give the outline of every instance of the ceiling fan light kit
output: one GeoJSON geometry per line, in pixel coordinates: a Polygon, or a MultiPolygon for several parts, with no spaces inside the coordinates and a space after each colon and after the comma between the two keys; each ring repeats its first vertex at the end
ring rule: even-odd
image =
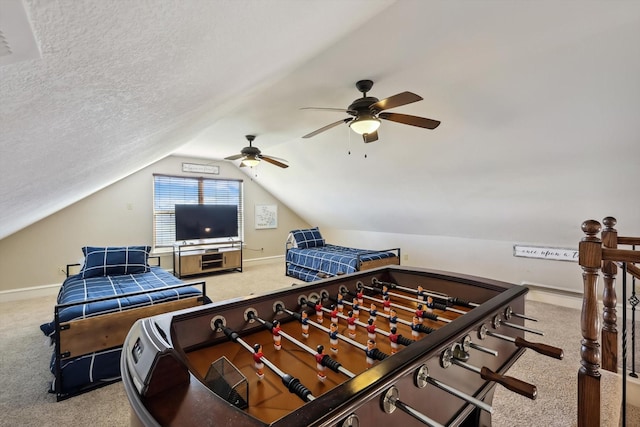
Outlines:
{"type": "Polygon", "coordinates": [[[352,130],[357,133],[361,135],[374,133],[379,128],[380,124],[380,120],[370,114],[365,113],[358,116],[355,120],[351,121],[349,125],[352,130]]]}
{"type": "Polygon", "coordinates": [[[306,107],[302,109],[346,112],[352,116],[332,123],[303,136],[302,138],[309,138],[344,123],[348,123],[351,129],[362,136],[365,143],[376,141],[378,137],[377,130],[381,123],[380,119],[392,121],[403,124],[430,129],[434,129],[439,126],[440,121],[427,118],[396,113],[382,112],[386,110],[405,105],[422,100],[423,98],[411,92],[405,91],[381,100],[374,97],[368,97],[367,92],[373,87],[373,80],[361,80],[356,83],[356,88],[364,95],[351,103],[347,109],[306,107]]]}
{"type": "Polygon", "coordinates": [[[260,162],[260,160],[253,156],[245,158],[245,159],[241,162],[244,166],[253,167],[257,166],[260,162]]]}

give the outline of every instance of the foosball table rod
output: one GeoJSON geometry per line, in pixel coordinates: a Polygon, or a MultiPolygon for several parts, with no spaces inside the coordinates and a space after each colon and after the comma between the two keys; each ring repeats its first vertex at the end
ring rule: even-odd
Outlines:
{"type": "Polygon", "coordinates": [[[459,344],[454,344],[453,348],[449,348],[444,351],[441,356],[440,365],[445,369],[454,364],[476,373],[480,375],[483,380],[495,382],[514,392],[531,399],[535,400],[537,396],[537,390],[536,386],[516,378],[499,374],[486,367],[479,368],[468,363],[460,359],[467,359],[468,355],[461,348],[455,346],[462,346],[459,344]],[[461,354],[465,357],[456,356],[456,354],[461,354]]]}
{"type": "Polygon", "coordinates": [[[381,404],[382,408],[386,413],[390,414],[394,412],[396,408],[398,408],[427,426],[434,427],[444,427],[443,425],[435,421],[408,405],[399,400],[399,392],[396,386],[392,386],[382,395],[381,404]]]}
{"type": "MultiPolygon", "coordinates": [[[[337,334],[337,338],[355,347],[364,351],[370,350],[364,345],[345,336],[341,334],[337,334]]],[[[376,360],[383,360],[390,356],[376,348],[372,354],[372,358],[376,360]]],[[[292,316],[297,320],[301,320],[301,316],[300,314],[287,309],[281,306],[281,311],[286,313],[292,316]]],[[[331,330],[319,324],[310,320],[309,319],[308,324],[325,332],[329,333],[331,330]]]]}
{"type": "MultiPolygon", "coordinates": [[[[434,291],[422,289],[423,295],[427,296],[431,296],[434,300],[438,301],[444,304],[450,304],[468,307],[473,308],[478,306],[481,304],[466,301],[456,297],[452,297],[442,293],[434,291]]],[[[386,286],[391,289],[395,288],[401,290],[408,292],[417,294],[418,290],[393,283],[380,281],[374,277],[372,280],[372,284],[374,285],[386,286]]]]}
{"type": "MultiPolygon", "coordinates": [[[[428,303],[427,305],[429,308],[433,308],[438,309],[444,311],[449,311],[464,315],[466,313],[465,311],[453,308],[441,303],[433,303],[430,307],[428,303]]],[[[388,292],[388,295],[405,300],[422,304],[426,304],[426,302],[417,298],[414,298],[392,292],[388,292]]],[[[371,290],[372,291],[381,293],[382,291],[376,288],[365,286],[359,282],[363,289],[371,290]]],[[[370,299],[383,304],[385,301],[369,297],[370,299]]],[[[391,304],[392,306],[395,304],[391,304]]]]}
{"type": "MultiPolygon", "coordinates": [[[[328,367],[335,372],[341,373],[350,378],[357,376],[345,368],[338,362],[327,355],[325,355],[320,363],[324,366],[328,367]]],[[[313,349],[285,332],[281,330],[279,334],[286,339],[306,351],[312,355],[316,355],[317,351],[314,351],[313,349]]],[[[254,313],[250,312],[248,317],[257,321],[263,325],[266,329],[271,331],[273,328],[273,324],[260,318],[254,313]]]]}
{"type": "Polygon", "coordinates": [[[517,347],[530,349],[540,354],[560,360],[562,360],[564,355],[563,349],[542,343],[532,342],[520,337],[515,337],[515,338],[497,333],[489,330],[483,323],[478,330],[478,336],[481,340],[486,338],[487,335],[491,336],[514,343],[517,347]]]}
{"type": "MultiPolygon", "coordinates": [[[[424,318],[445,323],[450,323],[452,320],[439,316],[435,314],[424,311],[421,317],[424,318]]],[[[398,304],[392,303],[391,306],[405,311],[414,313],[416,310],[413,308],[408,307],[398,304]]],[[[384,303],[381,300],[365,295],[363,297],[367,299],[372,300],[379,303],[384,303]]],[[[388,315],[381,313],[376,314],[388,318],[388,315]]],[[[366,311],[370,311],[369,309],[362,307],[359,309],[366,311]]]]}
{"type": "MultiPolygon", "coordinates": [[[[266,357],[262,356],[259,360],[266,366],[270,368],[273,372],[281,378],[282,382],[289,391],[299,397],[304,401],[311,401],[315,399],[310,390],[306,387],[296,378],[279,369],[276,365],[269,361],[266,357]]],[[[239,343],[243,347],[251,353],[254,354],[254,348],[240,338],[238,333],[225,326],[222,320],[218,320],[215,325],[219,329],[233,342],[239,343]]]]}
{"type": "Polygon", "coordinates": [[[505,321],[500,318],[500,315],[495,315],[492,323],[494,328],[497,329],[502,325],[512,328],[539,335],[544,336],[544,332],[542,331],[526,327],[520,325],[505,321]]]}

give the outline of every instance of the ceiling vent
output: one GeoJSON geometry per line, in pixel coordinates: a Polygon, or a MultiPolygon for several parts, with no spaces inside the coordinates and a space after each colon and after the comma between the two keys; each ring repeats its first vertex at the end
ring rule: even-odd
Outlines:
{"type": "Polygon", "coordinates": [[[22,0],[0,0],[0,66],[7,65],[22,61],[41,58],[41,54],[35,39],[25,7],[22,0]]]}
{"type": "Polygon", "coordinates": [[[6,56],[11,54],[11,50],[8,45],[4,36],[4,35],[0,29],[0,57],[2,56],[6,56]]]}

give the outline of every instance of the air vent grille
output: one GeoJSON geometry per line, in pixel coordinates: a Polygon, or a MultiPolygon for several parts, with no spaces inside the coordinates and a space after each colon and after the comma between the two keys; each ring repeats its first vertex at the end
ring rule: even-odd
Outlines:
{"type": "Polygon", "coordinates": [[[22,0],[0,0],[0,67],[28,60],[41,58],[41,54],[24,4],[22,0]]]}
{"type": "Polygon", "coordinates": [[[0,57],[9,55],[12,53],[4,35],[0,29],[0,57]]]}

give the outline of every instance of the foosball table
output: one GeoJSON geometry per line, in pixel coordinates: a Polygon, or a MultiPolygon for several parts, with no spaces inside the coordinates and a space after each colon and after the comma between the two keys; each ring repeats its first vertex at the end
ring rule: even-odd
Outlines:
{"type": "Polygon", "coordinates": [[[131,422],[135,426],[208,426],[219,425],[266,426],[386,426],[394,424],[440,426],[490,426],[493,394],[498,385],[535,400],[537,393],[536,386],[504,374],[526,349],[560,360],[564,356],[560,348],[525,340],[524,333],[544,334],[524,324],[536,321],[525,314],[526,287],[468,275],[424,269],[389,266],[299,285],[260,295],[234,299],[139,320],[134,324],[125,341],[121,366],[123,381],[132,410],[131,422]]]}

